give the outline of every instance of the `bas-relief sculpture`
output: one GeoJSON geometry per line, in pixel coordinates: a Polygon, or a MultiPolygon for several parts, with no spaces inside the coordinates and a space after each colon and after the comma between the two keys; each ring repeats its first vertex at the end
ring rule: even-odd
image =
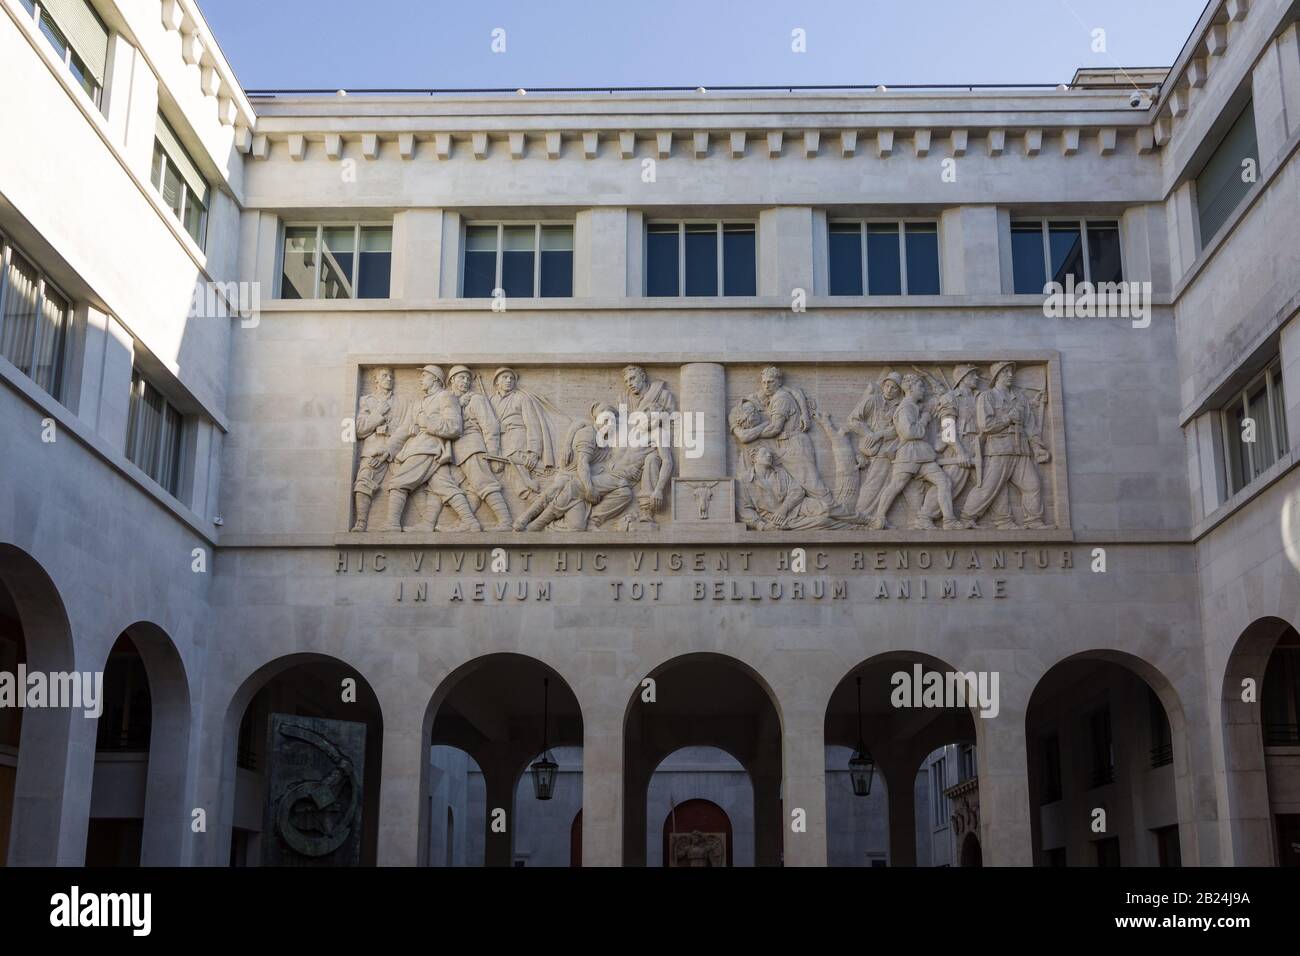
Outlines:
{"type": "Polygon", "coordinates": [[[268,744],[270,785],[264,830],[270,837],[263,846],[263,865],[310,866],[354,866],[360,863],[360,839],[362,808],[362,781],[366,728],[362,723],[276,714],[269,719],[268,744]]]}
{"type": "Polygon", "coordinates": [[[704,833],[698,830],[687,833],[669,833],[669,859],[667,863],[668,867],[717,867],[721,868],[726,866],[726,833],[704,833]]]}
{"type": "Polygon", "coordinates": [[[840,426],[805,387],[775,365],[760,370],[756,390],[740,395],[725,418],[737,451],[732,479],[678,479],[672,426],[679,404],[670,386],[635,364],[622,369],[622,389],[589,404],[584,414],[571,415],[522,384],[520,373],[508,366],[494,370],[490,389],[479,374],[463,365],[420,368],[418,400],[398,397],[391,367],[370,369],[370,390],[360,397],[355,431],[361,443],[354,485],[355,532],[373,527],[373,500],[386,494],[385,531],[573,531],[656,529],[671,488],[680,482],[685,498],[673,501],[673,521],[695,523],[728,520],[720,506],[751,530],[881,530],[893,527],[963,531],[982,525],[1002,529],[1048,529],[1040,466],[1049,462],[1046,366],[997,361],[983,369],[970,364],[924,369],[839,369],[834,376],[813,373],[824,397],[838,398],[854,379],[869,378],[840,426]]]}

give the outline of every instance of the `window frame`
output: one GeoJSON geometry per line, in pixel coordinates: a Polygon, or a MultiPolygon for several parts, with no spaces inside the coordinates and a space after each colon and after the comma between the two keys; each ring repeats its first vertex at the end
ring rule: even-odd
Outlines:
{"type": "Polygon", "coordinates": [[[361,248],[361,230],[367,228],[381,228],[389,230],[390,242],[390,277],[388,295],[382,299],[392,299],[391,264],[393,223],[389,221],[352,221],[281,222],[277,259],[276,299],[283,299],[284,265],[285,245],[288,229],[315,228],[317,264],[314,269],[312,297],[302,297],[300,301],[363,301],[356,294],[358,284],[361,248]],[[348,297],[335,300],[321,300],[319,294],[324,257],[323,232],[326,228],[336,229],[353,227],[352,294],[348,297]]]}
{"type": "MultiPolygon", "coordinates": [[[[63,39],[62,59],[64,67],[72,77],[76,84],[91,100],[97,110],[102,112],[104,87],[89,74],[85,67],[85,59],[75,51],[63,28],[40,0],[32,0],[29,8],[27,2],[22,5],[30,10],[35,29],[42,34],[57,54],[58,50],[53,41],[42,28],[42,18],[47,17],[63,39]],[[89,79],[92,89],[88,91],[78,79],[78,72],[89,79]],[[73,69],[71,59],[75,55],[82,66],[76,73],[73,69]]],[[[87,7],[104,28],[111,41],[111,33],[92,4],[87,0],[87,7]]]]}
{"type": "Polygon", "coordinates": [[[15,244],[4,233],[0,233],[0,337],[3,333],[10,266],[15,250],[36,274],[36,297],[34,301],[34,319],[36,326],[32,339],[31,354],[28,358],[28,371],[24,372],[19,366],[14,366],[30,381],[61,404],[66,386],[68,350],[70,340],[71,324],[75,319],[77,305],[75,298],[69,295],[56,283],[51,281],[36,260],[15,244]],[[57,350],[56,366],[52,376],[56,388],[52,391],[43,387],[32,374],[36,367],[36,359],[42,340],[40,323],[44,314],[44,304],[47,297],[47,288],[66,303],[66,313],[59,333],[62,339],[57,350]]]}
{"type": "Polygon", "coordinates": [[[759,242],[758,221],[746,219],[687,218],[683,219],[645,219],[643,236],[642,289],[645,298],[678,298],[701,299],[742,298],[746,296],[728,296],[725,291],[724,260],[725,256],[724,241],[726,226],[743,226],[751,228],[754,236],[755,297],[758,293],[757,282],[759,271],[759,242]],[[686,227],[714,224],[716,244],[716,272],[715,279],[717,291],[713,296],[686,294],[686,227]],[[676,296],[650,296],[648,292],[649,272],[649,242],[645,241],[651,227],[677,225],[677,267],[678,291],[676,296]]]}
{"type": "MultiPolygon", "coordinates": [[[[188,180],[160,138],[155,133],[149,180],[162,204],[184,232],[200,250],[206,254],[206,238],[210,215],[209,204],[194,198],[188,180]],[[179,211],[172,209],[164,197],[163,189],[168,169],[172,171],[180,186],[179,211]],[[198,236],[191,234],[185,222],[192,201],[203,210],[198,236]],[[160,156],[162,160],[161,171],[158,170],[160,156]],[[158,181],[153,180],[157,171],[158,181]]],[[[215,191],[186,149],[186,160],[204,180],[210,195],[215,191]]],[[[168,129],[180,149],[185,150],[172,126],[160,112],[159,116],[168,129]]]]}
{"type": "Polygon", "coordinates": [[[138,468],[165,492],[178,501],[185,503],[181,495],[187,470],[186,455],[191,427],[191,416],[187,415],[156,385],[151,377],[137,365],[133,365],[128,410],[128,427],[123,449],[124,457],[138,468]],[[160,410],[160,432],[153,462],[149,468],[131,458],[132,449],[140,442],[139,433],[143,425],[143,417],[138,414],[133,414],[138,402],[143,402],[146,387],[157,393],[163,404],[160,410]],[[176,489],[163,482],[162,468],[164,457],[168,446],[166,430],[169,410],[174,412],[178,421],[177,432],[173,439],[176,443],[176,489]],[[140,395],[136,395],[138,382],[140,395]]]}
{"type": "MultiPolygon", "coordinates": [[[[868,266],[868,246],[867,239],[870,225],[897,225],[899,245],[900,291],[897,296],[882,293],[877,295],[883,298],[899,298],[911,295],[929,295],[933,293],[911,293],[908,289],[908,274],[906,226],[933,226],[936,239],[936,250],[938,261],[939,295],[943,295],[942,262],[942,246],[939,219],[877,217],[851,218],[832,218],[827,220],[827,247],[829,251],[829,238],[835,225],[859,225],[860,262],[862,273],[862,296],[871,296],[868,266]]],[[[830,260],[828,251],[827,262],[827,287],[829,295],[830,281],[830,260]]],[[[837,293],[836,298],[844,297],[837,293]]]]}
{"type": "Polygon", "coordinates": [[[529,298],[572,298],[575,245],[575,224],[570,221],[524,220],[467,220],[462,223],[460,261],[458,273],[460,298],[470,298],[464,295],[465,279],[465,264],[468,230],[472,228],[496,227],[495,266],[493,285],[493,293],[502,289],[504,254],[504,228],[509,227],[533,226],[534,230],[533,294],[529,298]],[[570,296],[541,296],[541,286],[542,232],[545,227],[557,227],[568,228],[570,232],[570,296]]]}
{"type": "Polygon", "coordinates": [[[946,769],[946,755],[935,759],[931,766],[931,778],[933,801],[931,826],[934,831],[945,829],[950,826],[951,810],[950,801],[946,794],[948,787],[946,769]]]}
{"type": "MultiPolygon", "coordinates": [[[[1041,238],[1045,284],[1055,281],[1051,265],[1050,222],[1069,222],[1078,224],[1082,240],[1081,257],[1085,276],[1079,281],[1096,285],[1091,275],[1091,254],[1088,236],[1088,225],[1115,225],[1119,245],[1121,278],[1113,281],[1125,282],[1128,269],[1121,217],[1076,216],[1012,216],[1009,221],[1008,244],[1009,250],[1011,232],[1017,224],[1039,223],[1041,238]]],[[[1013,294],[1038,296],[1044,293],[1015,293],[1014,257],[1012,263],[1012,282],[1013,294]]]]}
{"type": "MultiPolygon", "coordinates": [[[[1285,415],[1284,391],[1280,402],[1274,388],[1274,379],[1281,380],[1281,355],[1273,359],[1247,381],[1243,388],[1239,389],[1228,403],[1221,406],[1217,411],[1221,432],[1222,457],[1221,462],[1224,469],[1224,485],[1228,499],[1247,488],[1290,451],[1289,440],[1285,430],[1285,421],[1276,413],[1280,408],[1285,415]],[[1272,456],[1269,465],[1256,469],[1253,453],[1248,449],[1244,459],[1252,474],[1244,475],[1241,485],[1234,487],[1233,451],[1245,444],[1230,426],[1229,418],[1238,407],[1244,412],[1243,418],[1251,418],[1250,394],[1257,391],[1262,380],[1265,390],[1265,403],[1270,426],[1268,440],[1272,456]]],[[[1257,444],[1259,439],[1257,428],[1257,444]]]]}

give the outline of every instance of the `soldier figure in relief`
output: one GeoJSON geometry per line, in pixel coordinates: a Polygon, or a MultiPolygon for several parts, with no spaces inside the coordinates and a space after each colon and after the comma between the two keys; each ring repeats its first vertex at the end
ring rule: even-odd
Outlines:
{"type": "Polygon", "coordinates": [[[515,521],[513,527],[517,531],[538,531],[553,525],[562,530],[586,531],[592,509],[608,491],[627,486],[625,481],[609,479],[600,469],[611,457],[611,448],[597,439],[597,429],[617,416],[617,410],[609,403],[596,402],[590,408],[590,420],[573,422],[563,440],[561,467],[543,493],[537,496],[530,508],[515,521]]]}
{"type": "Polygon", "coordinates": [[[449,372],[450,389],[458,398],[462,412],[462,434],[453,441],[453,478],[474,497],[488,506],[497,519],[491,530],[510,530],[511,517],[498,476],[504,469],[503,461],[490,461],[488,456],[500,459],[500,423],[490,402],[484,394],[471,391],[472,372],[466,366],[456,365],[449,372]]]}
{"type": "Polygon", "coordinates": [[[461,435],[463,425],[461,405],[456,396],[444,388],[444,373],[438,366],[430,365],[421,369],[420,380],[425,394],[415,413],[415,430],[395,457],[385,531],[401,531],[403,513],[409,496],[414,492],[423,505],[427,518],[413,529],[433,532],[444,504],[450,506],[461,519],[461,530],[482,531],[464,491],[452,478],[453,441],[461,435]]]}
{"type": "Polygon", "coordinates": [[[858,448],[864,469],[855,510],[858,515],[874,517],[881,493],[891,474],[894,455],[898,447],[898,437],[894,424],[894,414],[902,397],[902,376],[896,372],[890,372],[881,381],[878,388],[869,386],[862,399],[849,415],[847,427],[858,432],[860,439],[858,448]]]}
{"type": "Polygon", "coordinates": [[[977,423],[983,442],[982,475],[978,485],[968,496],[963,507],[963,519],[976,520],[987,510],[992,513],[994,526],[1000,529],[1013,529],[1017,527],[1011,511],[1009,490],[1012,485],[1019,490],[1025,519],[1024,528],[1034,530],[1048,527],[1043,520],[1044,510],[1040,479],[1036,465],[1050,461],[1050,454],[1041,437],[1041,410],[1046,401],[1046,393],[1042,391],[1032,403],[1022,390],[1013,386],[1015,362],[1003,361],[992,364],[990,371],[993,387],[981,393],[976,401],[977,423]]]}
{"type": "Polygon", "coordinates": [[[761,391],[747,397],[748,401],[762,410],[763,421],[749,427],[732,427],[733,434],[740,443],[747,444],[762,440],[770,440],[775,454],[812,499],[824,502],[830,507],[833,498],[818,470],[810,429],[812,418],[807,396],[800,388],[783,384],[783,371],[775,365],[762,370],[760,378],[761,391]]]}
{"type": "Polygon", "coordinates": [[[672,417],[676,411],[675,398],[665,382],[650,379],[644,368],[630,364],[623,371],[629,408],[628,447],[617,450],[609,462],[606,483],[626,482],[626,488],[614,488],[602,495],[602,500],[591,511],[591,526],[596,528],[622,514],[635,498],[638,515],[624,517],[624,523],[630,525],[637,521],[651,528],[657,526],[653,516],[663,504],[675,465],[672,447],[672,417]]]}
{"type": "Polygon", "coordinates": [[[355,521],[351,531],[366,532],[374,496],[382,486],[391,461],[414,430],[413,405],[405,400],[397,399],[394,394],[394,374],[392,368],[380,367],[371,371],[374,390],[361,398],[355,424],[355,436],[362,442],[354,487],[355,521]]]}
{"type": "MultiPolygon", "coordinates": [[[[963,364],[955,367],[952,387],[940,396],[937,403],[937,415],[940,425],[939,462],[950,482],[954,503],[966,487],[970,478],[974,475],[974,485],[978,485],[981,475],[981,456],[976,408],[978,381],[976,366],[963,364]]],[[[940,517],[941,511],[936,490],[932,485],[925,494],[920,513],[931,521],[940,517]]]]}
{"type": "Polygon", "coordinates": [[[494,372],[493,382],[492,407],[500,423],[501,435],[501,455],[510,462],[502,475],[512,510],[524,510],[523,504],[541,492],[544,477],[554,472],[557,462],[551,422],[542,401],[532,393],[518,387],[519,374],[511,367],[501,367],[494,372]]]}
{"type": "MultiPolygon", "coordinates": [[[[973,526],[970,522],[956,517],[953,511],[951,487],[948,477],[936,462],[936,451],[927,438],[931,413],[924,409],[926,394],[925,380],[919,375],[909,373],[902,378],[904,395],[893,417],[899,441],[898,449],[895,454],[889,482],[881,492],[875,515],[870,524],[871,529],[880,530],[887,527],[886,515],[897,496],[916,477],[928,482],[935,487],[945,530],[961,530],[973,526]]],[[[933,527],[933,521],[918,512],[913,518],[913,526],[919,530],[933,527]]]]}

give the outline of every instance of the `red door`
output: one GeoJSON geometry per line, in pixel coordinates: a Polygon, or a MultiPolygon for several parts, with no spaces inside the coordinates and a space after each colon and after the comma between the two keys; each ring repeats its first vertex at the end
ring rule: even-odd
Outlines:
{"type": "Polygon", "coordinates": [[[674,832],[681,834],[697,831],[706,834],[723,834],[725,838],[725,866],[732,867],[733,848],[732,827],[728,816],[724,810],[713,802],[702,799],[692,799],[679,804],[666,817],[663,826],[663,865],[668,866],[670,862],[670,835],[674,832]]]}

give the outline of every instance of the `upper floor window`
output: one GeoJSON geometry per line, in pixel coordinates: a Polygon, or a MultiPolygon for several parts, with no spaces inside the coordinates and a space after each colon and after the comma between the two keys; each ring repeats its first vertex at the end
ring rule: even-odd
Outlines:
{"type": "Polygon", "coordinates": [[[207,218],[208,184],[189,154],[181,144],[169,124],[159,115],[157,119],[155,145],[151,173],[152,183],[185,230],[200,248],[204,247],[207,218]]]}
{"type": "Polygon", "coordinates": [[[280,297],[290,299],[388,298],[390,294],[392,247],[392,228],[386,225],[344,224],[318,224],[314,225],[285,226],[280,297]]]}
{"type": "Polygon", "coordinates": [[[1206,162],[1196,180],[1196,190],[1201,246],[1208,244],[1250,189],[1257,177],[1249,174],[1258,170],[1258,148],[1252,102],[1248,102],[1242,112],[1206,162]]]}
{"type": "Polygon", "coordinates": [[[32,263],[0,235],[0,354],[54,398],[62,398],[65,356],[71,312],[70,300],[56,289],[32,263]]]}
{"type": "Polygon", "coordinates": [[[1221,411],[1228,491],[1229,496],[1247,486],[1289,451],[1280,359],[1275,361],[1257,376],[1221,411]]]}
{"type": "Polygon", "coordinates": [[[1067,219],[1012,220],[1011,239],[1014,291],[1018,294],[1043,294],[1048,281],[1066,286],[1072,276],[1074,284],[1121,282],[1123,278],[1118,222],[1112,220],[1067,219]]]}
{"type": "Polygon", "coordinates": [[[949,825],[950,811],[950,802],[945,792],[947,788],[946,769],[946,758],[940,757],[931,765],[931,774],[932,826],[937,829],[942,828],[949,825]]]}
{"type": "Polygon", "coordinates": [[[185,418],[139,370],[135,369],[132,376],[125,456],[173,496],[179,498],[185,426],[185,418]]]}
{"type": "Polygon", "coordinates": [[[1155,691],[1148,687],[1149,736],[1151,741],[1150,756],[1150,764],[1153,769],[1173,763],[1171,726],[1164,707],[1155,691]]]}
{"type": "Polygon", "coordinates": [[[829,287],[831,295],[935,295],[940,293],[938,238],[937,224],[933,222],[834,221],[829,224],[829,287]]]}
{"type": "Polygon", "coordinates": [[[752,296],[756,294],[757,256],[755,224],[710,221],[706,222],[651,222],[646,227],[646,296],[752,296]]]}
{"type": "Polygon", "coordinates": [[[523,223],[467,224],[465,231],[465,250],[463,258],[462,296],[468,298],[492,298],[499,288],[507,298],[552,297],[568,297],[573,295],[573,227],[565,224],[523,223]]]}
{"type": "Polygon", "coordinates": [[[22,0],[24,6],[36,20],[40,29],[73,77],[97,106],[100,106],[106,66],[109,32],[87,0],[22,0]]]}

